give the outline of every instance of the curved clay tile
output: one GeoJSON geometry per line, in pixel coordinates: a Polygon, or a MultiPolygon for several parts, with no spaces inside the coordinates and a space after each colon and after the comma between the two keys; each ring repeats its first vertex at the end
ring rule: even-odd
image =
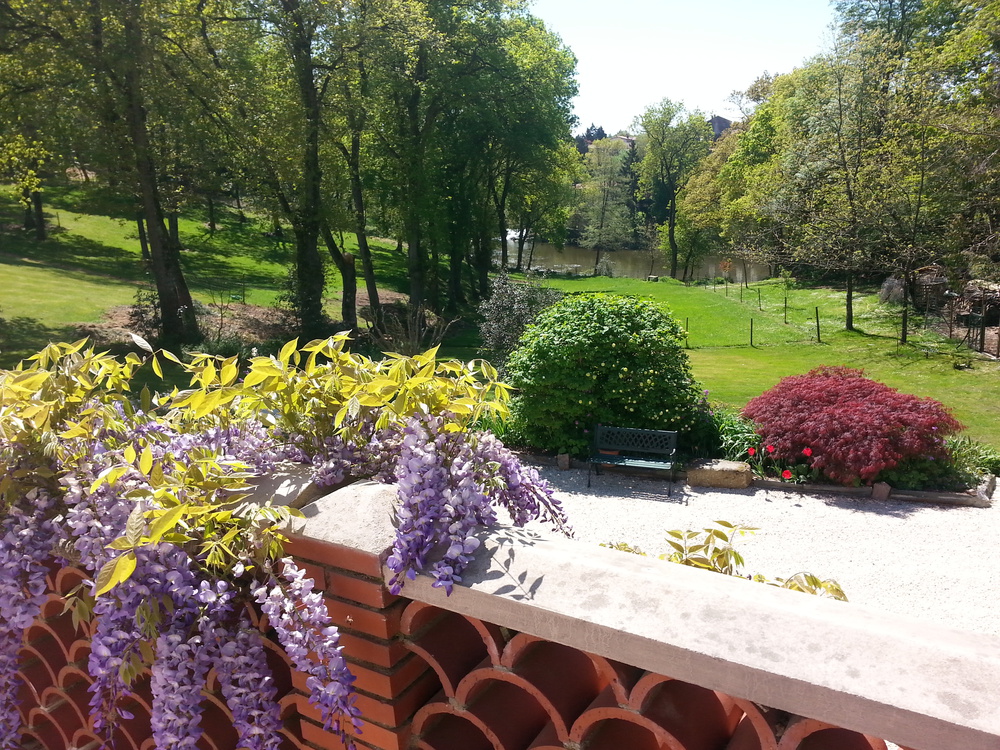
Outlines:
{"type": "Polygon", "coordinates": [[[46,689],[41,696],[41,703],[58,725],[71,734],[78,729],[87,725],[87,714],[81,711],[76,699],[70,698],[62,688],[54,686],[46,689]]]}
{"type": "Polygon", "coordinates": [[[733,699],[735,704],[744,714],[725,749],[728,750],[777,750],[777,741],[775,737],[775,728],[781,719],[788,716],[782,712],[761,707],[749,701],[741,699],[733,699]]]}
{"type": "MultiPolygon", "coordinates": [[[[441,615],[433,620],[434,626],[420,629],[406,641],[407,647],[434,669],[447,696],[454,699],[460,682],[465,675],[480,665],[490,666],[493,662],[490,652],[490,645],[484,640],[482,632],[469,619],[457,614],[434,609],[441,615]]],[[[420,610],[417,618],[408,618],[412,605],[403,613],[402,632],[409,635],[415,632],[409,628],[432,614],[426,610],[420,610]]],[[[495,644],[493,649],[496,654],[495,644]]]]}
{"type": "Polygon", "coordinates": [[[732,736],[744,713],[735,703],[730,696],[696,685],[650,673],[637,684],[630,697],[629,707],[654,721],[678,739],[687,750],[714,750],[725,745],[732,736]]]}
{"type": "Polygon", "coordinates": [[[85,729],[81,729],[74,733],[72,740],[72,747],[82,750],[91,750],[95,748],[101,748],[106,744],[96,735],[90,731],[85,729]]]}
{"type": "Polygon", "coordinates": [[[27,724],[32,732],[48,750],[65,750],[68,746],[73,729],[61,727],[52,715],[44,709],[36,707],[29,711],[27,724]]]}
{"type": "Polygon", "coordinates": [[[286,727],[279,730],[281,738],[280,750],[312,750],[314,749],[304,743],[295,731],[286,727]]]}
{"type": "Polygon", "coordinates": [[[40,697],[44,689],[56,683],[56,677],[47,660],[42,654],[30,645],[25,645],[21,650],[19,656],[19,668],[17,673],[23,685],[30,690],[30,700],[33,705],[41,705],[40,697]]]}
{"type": "Polygon", "coordinates": [[[78,628],[74,626],[71,613],[65,612],[60,609],[54,613],[46,613],[43,608],[43,619],[39,621],[51,630],[53,634],[63,646],[67,656],[72,643],[79,638],[88,637],[89,633],[85,632],[82,627],[78,628]]]}
{"type": "Polygon", "coordinates": [[[73,566],[62,566],[56,573],[50,589],[63,597],[67,596],[78,586],[90,577],[84,571],[77,567],[73,566]]]}
{"type": "Polygon", "coordinates": [[[233,724],[232,714],[221,696],[213,694],[203,694],[201,724],[203,731],[203,739],[212,746],[209,750],[223,750],[236,747],[238,736],[233,724]]]}
{"type": "Polygon", "coordinates": [[[266,661],[274,681],[276,697],[280,698],[286,695],[293,689],[293,670],[289,658],[283,648],[267,638],[263,638],[266,661]]]}
{"type": "Polygon", "coordinates": [[[687,750],[678,740],[661,727],[643,717],[621,708],[605,708],[598,711],[589,711],[582,717],[573,730],[573,741],[590,750],[622,750],[627,747],[631,750],[687,750]]]}
{"type": "Polygon", "coordinates": [[[29,644],[44,656],[55,674],[69,661],[69,650],[75,639],[71,637],[68,643],[62,640],[47,622],[40,620],[35,620],[25,633],[25,642],[29,644]]]}
{"type": "MultiPolygon", "coordinates": [[[[454,702],[458,707],[476,712],[482,710],[481,706],[475,707],[478,701],[495,699],[496,691],[491,692],[495,682],[507,683],[525,695],[510,693],[520,698],[519,705],[525,705],[525,696],[529,697],[533,704],[525,710],[532,711],[537,707],[544,713],[544,720],[540,720],[532,739],[547,726],[552,723],[556,736],[561,743],[569,740],[569,729],[578,714],[589,702],[570,715],[563,714],[548,696],[520,675],[485,666],[466,675],[459,684],[454,702]]],[[[560,704],[565,704],[566,700],[560,700],[560,704]]],[[[566,689],[572,689],[567,682],[566,689]]]]}
{"type": "MultiPolygon", "coordinates": [[[[416,750],[504,750],[500,746],[493,744],[475,724],[468,718],[446,710],[438,711],[426,711],[422,708],[414,718],[413,727],[415,735],[413,746],[416,750]]],[[[437,704],[441,706],[447,706],[447,704],[437,704]]]]}
{"type": "Polygon", "coordinates": [[[81,638],[71,644],[68,651],[68,664],[79,664],[85,667],[88,661],[91,650],[89,639],[81,638]]]}
{"type": "MultiPolygon", "coordinates": [[[[608,674],[598,669],[590,655],[573,648],[520,633],[507,644],[501,663],[510,671],[509,678],[497,670],[492,670],[496,679],[517,678],[517,682],[534,697],[550,716],[560,742],[569,741],[569,729],[577,718],[609,684],[608,674]]],[[[465,702],[462,696],[467,680],[462,680],[457,697],[460,702],[465,702]]]]}
{"type": "Polygon", "coordinates": [[[402,615],[400,623],[400,631],[405,635],[410,636],[417,641],[431,625],[435,624],[435,629],[440,626],[436,623],[448,616],[462,617],[481,637],[491,661],[495,665],[500,663],[500,656],[506,640],[500,627],[471,617],[464,617],[425,603],[414,601],[407,606],[402,615]]]}
{"type": "Polygon", "coordinates": [[[421,737],[425,747],[444,750],[454,747],[461,750],[461,746],[442,744],[441,732],[449,736],[457,732],[462,737],[473,734],[469,727],[444,718],[449,716],[462,719],[475,728],[488,743],[483,746],[500,750],[522,750],[530,745],[550,720],[550,716],[532,695],[523,688],[506,679],[510,676],[485,667],[472,675],[473,680],[463,684],[469,704],[462,706],[441,702],[426,705],[417,711],[413,720],[413,732],[421,737]]]}
{"type": "Polygon", "coordinates": [[[74,703],[78,711],[84,718],[84,725],[89,715],[89,688],[93,681],[89,674],[75,664],[71,663],[62,669],[57,677],[57,684],[63,695],[74,703]]]}
{"type": "Polygon", "coordinates": [[[887,750],[885,742],[881,739],[869,737],[860,733],[833,726],[818,720],[798,717],[789,724],[778,745],[779,750],[887,750]]]}

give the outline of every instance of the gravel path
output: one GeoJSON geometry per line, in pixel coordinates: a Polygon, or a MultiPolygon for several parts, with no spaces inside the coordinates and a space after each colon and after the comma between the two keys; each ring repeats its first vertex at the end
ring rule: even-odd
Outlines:
{"type": "Polygon", "coordinates": [[[997,551],[997,534],[1000,529],[1000,501],[987,509],[865,499],[844,495],[809,495],[761,489],[717,490],[675,484],[672,496],[667,497],[667,481],[606,473],[596,478],[588,490],[586,470],[560,471],[548,465],[536,467],[557,491],[579,540],[593,543],[625,541],[654,556],[667,552],[666,529],[699,529],[718,519],[758,527],[757,534],[739,539],[736,546],[746,561],[745,572],[784,577],[803,571],[839,581],[850,601],[870,608],[983,634],[1000,635],[1000,555],[997,551]]]}

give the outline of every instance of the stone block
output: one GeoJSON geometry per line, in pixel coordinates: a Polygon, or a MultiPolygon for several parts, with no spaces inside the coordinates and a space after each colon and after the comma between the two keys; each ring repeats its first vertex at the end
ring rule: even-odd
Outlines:
{"type": "Polygon", "coordinates": [[[892,492],[892,489],[890,485],[884,482],[877,482],[872,487],[872,498],[876,500],[888,500],[892,492]]]}
{"type": "Polygon", "coordinates": [[[715,459],[696,461],[687,466],[687,483],[692,486],[738,489],[749,487],[754,479],[749,464],[744,462],[715,459]]]}

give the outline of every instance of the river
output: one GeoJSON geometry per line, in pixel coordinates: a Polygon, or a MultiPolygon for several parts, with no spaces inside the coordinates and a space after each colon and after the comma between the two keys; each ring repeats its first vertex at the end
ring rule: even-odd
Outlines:
{"type": "MultiPolygon", "coordinates": [[[[560,250],[551,244],[537,242],[532,254],[530,240],[525,246],[523,262],[524,270],[547,271],[557,274],[587,276],[593,274],[597,251],[569,245],[560,250]]],[[[645,278],[650,275],[669,276],[669,262],[666,253],[659,251],[603,251],[602,256],[602,266],[609,265],[612,277],[645,278]]],[[[745,274],[753,283],[770,277],[770,268],[764,264],[747,262],[745,270],[742,260],[732,259],[728,278],[733,282],[743,282],[745,274]]],[[[699,260],[690,278],[697,279],[712,278],[726,275],[719,267],[727,258],[719,255],[709,255],[699,260]]],[[[508,261],[511,268],[516,265],[517,255],[516,237],[511,239],[508,246],[508,261]]],[[[496,256],[499,263],[499,250],[496,256]]]]}

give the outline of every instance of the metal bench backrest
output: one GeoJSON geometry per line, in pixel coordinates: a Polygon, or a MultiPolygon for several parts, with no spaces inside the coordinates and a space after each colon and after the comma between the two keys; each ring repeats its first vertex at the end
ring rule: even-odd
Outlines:
{"type": "Polygon", "coordinates": [[[615,450],[633,453],[639,453],[673,455],[677,446],[677,432],[615,427],[597,425],[595,429],[595,450],[615,450]]]}

